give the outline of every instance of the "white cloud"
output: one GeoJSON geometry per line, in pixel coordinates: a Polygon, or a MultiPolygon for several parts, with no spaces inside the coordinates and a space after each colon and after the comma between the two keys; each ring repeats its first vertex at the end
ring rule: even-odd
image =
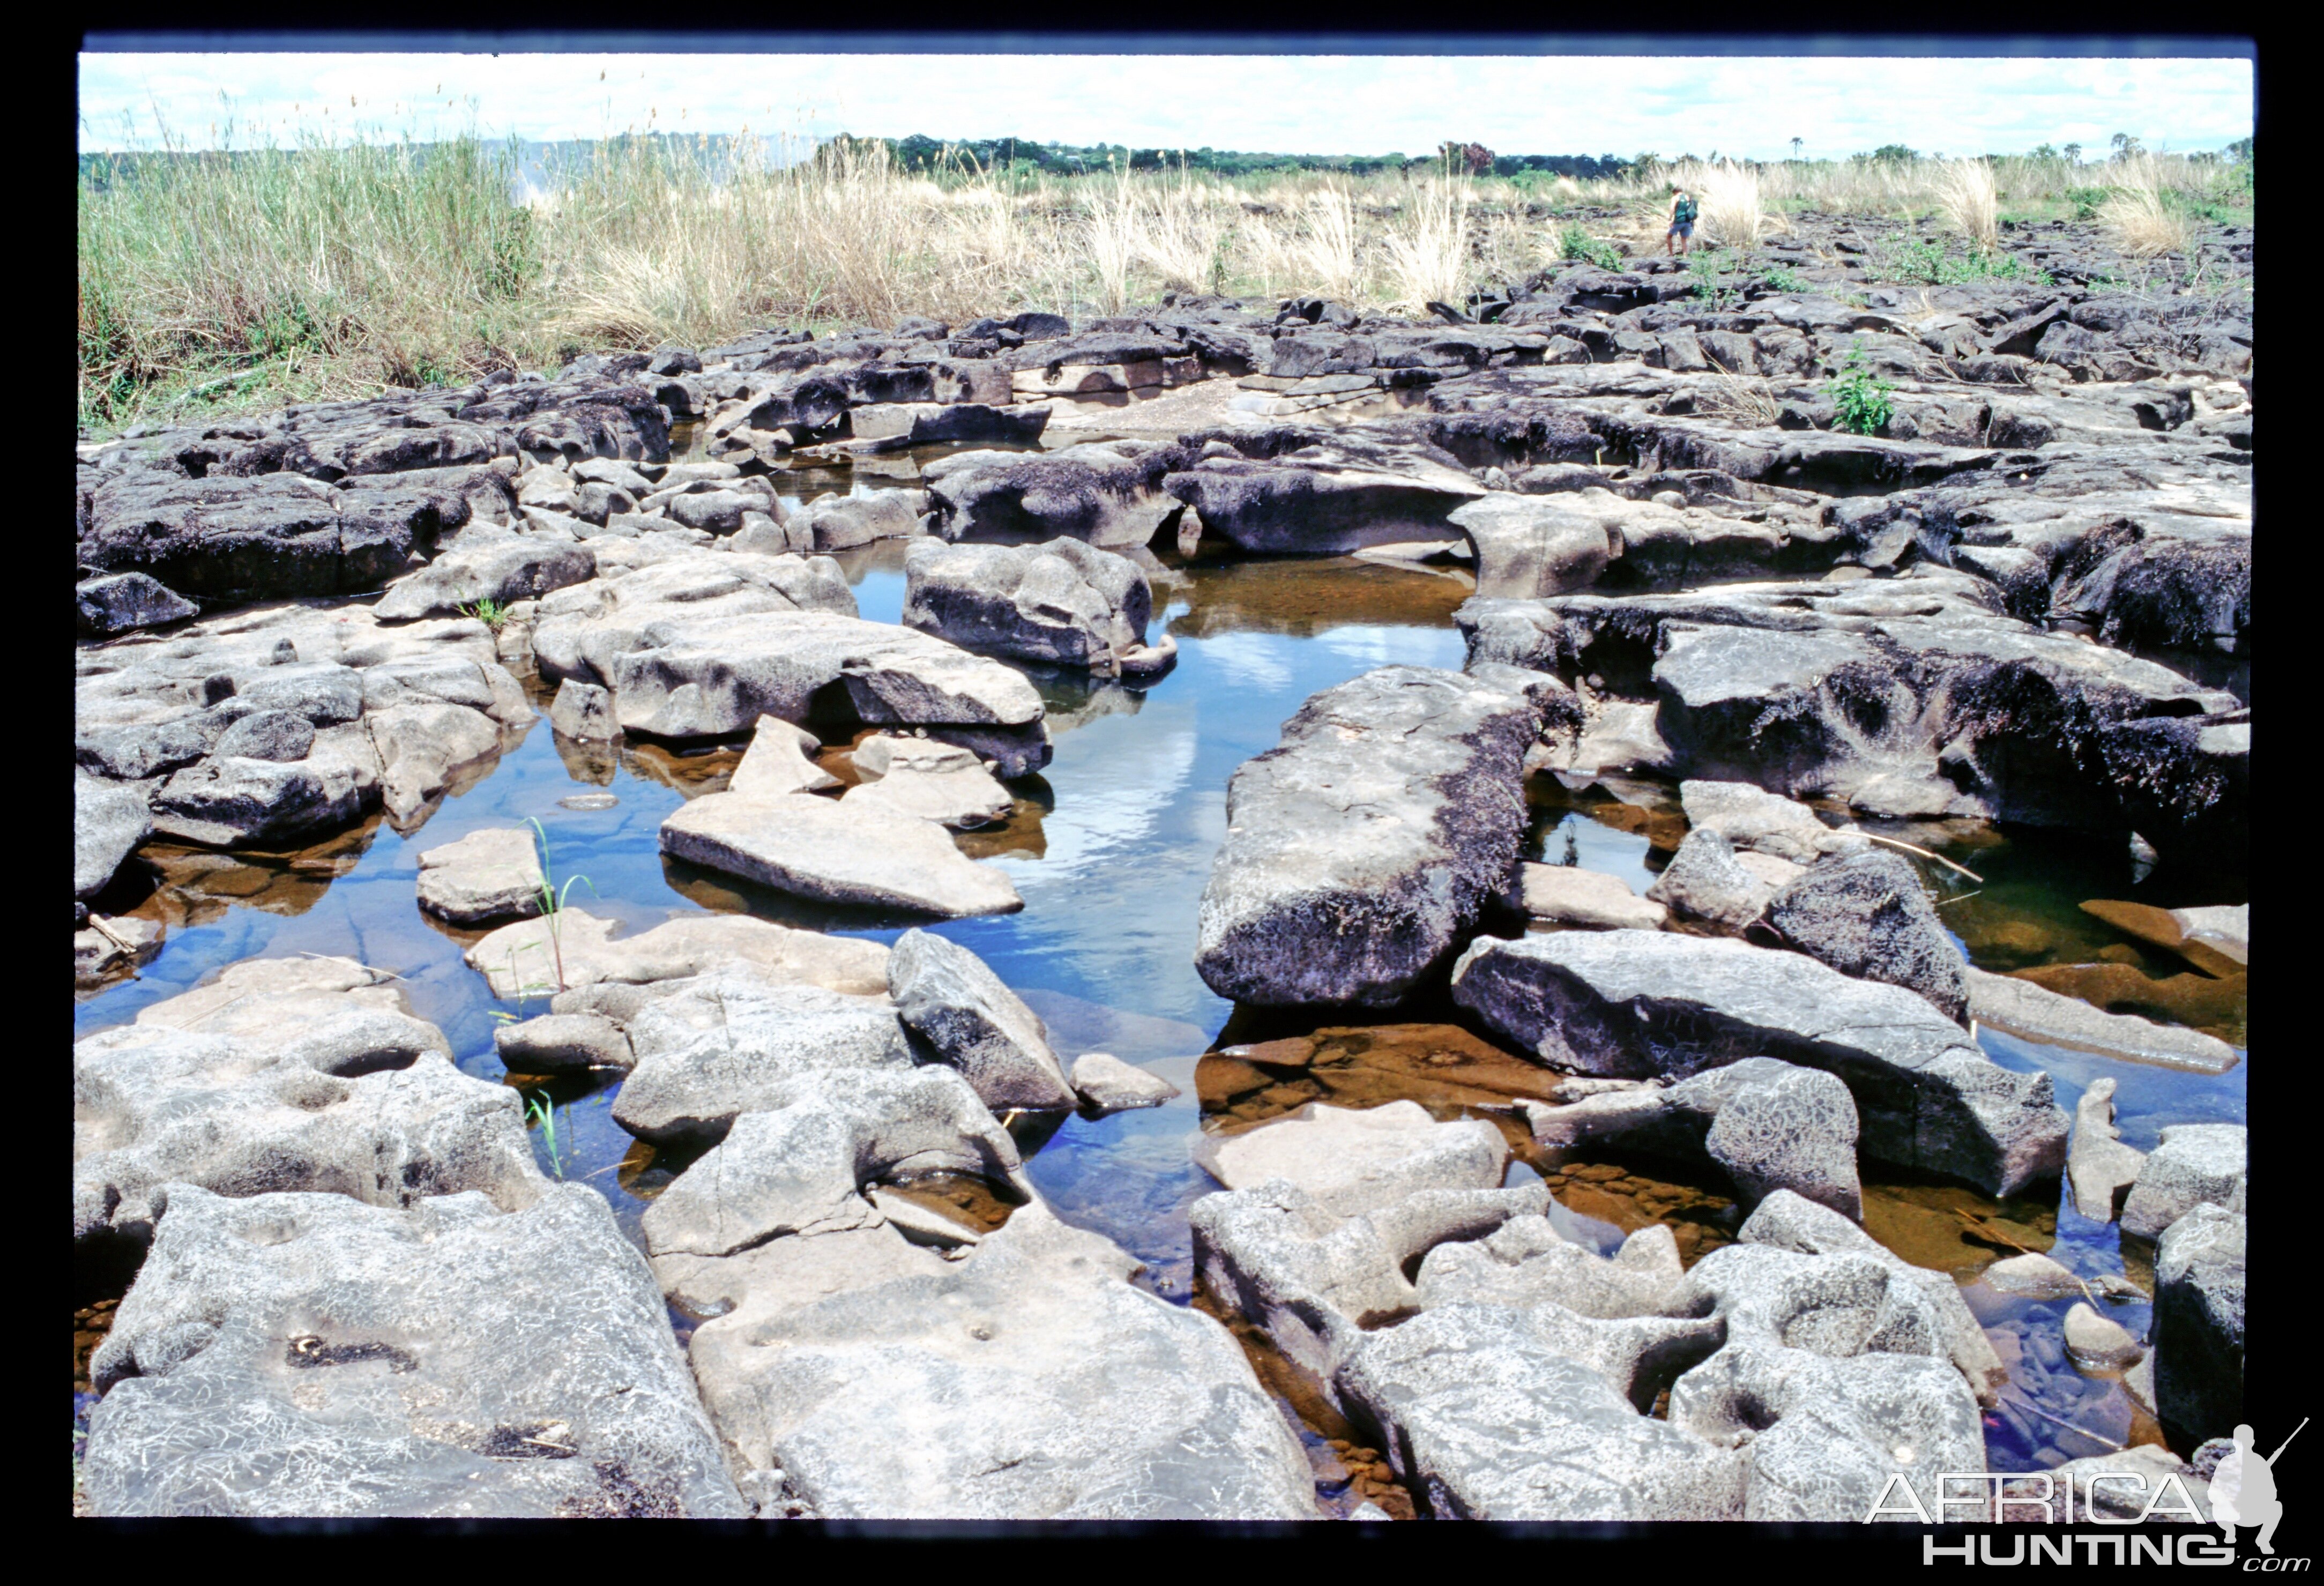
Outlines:
{"type": "Polygon", "coordinates": [[[237,144],[369,133],[428,138],[466,129],[537,139],[593,137],[630,128],[818,136],[840,130],[890,136],[988,137],[1318,153],[1421,153],[1453,135],[1511,152],[1784,155],[1797,135],[1812,156],[1834,157],[1890,142],[1952,153],[2015,151],[2043,142],[2102,148],[2112,132],[2130,132],[2151,147],[2211,148],[2252,132],[2253,69],[2248,60],[936,55],[88,54],[79,56],[82,148],[153,147],[159,123],[192,147],[214,146],[230,113],[237,144]]]}

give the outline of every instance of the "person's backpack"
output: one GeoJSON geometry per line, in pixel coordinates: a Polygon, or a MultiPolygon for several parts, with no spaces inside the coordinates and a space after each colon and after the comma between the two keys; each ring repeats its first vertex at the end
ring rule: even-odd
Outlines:
{"type": "Polygon", "coordinates": [[[1692,224],[1696,219],[1697,208],[1695,201],[1691,197],[1680,198],[1674,215],[1674,225],[1692,224]]]}

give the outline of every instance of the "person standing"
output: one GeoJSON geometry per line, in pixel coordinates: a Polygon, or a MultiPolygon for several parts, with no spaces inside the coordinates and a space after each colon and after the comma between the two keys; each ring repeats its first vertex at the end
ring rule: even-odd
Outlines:
{"type": "Polygon", "coordinates": [[[1694,197],[1683,188],[1674,190],[1669,215],[1666,236],[1666,254],[1675,256],[1686,254],[1695,228],[1698,208],[1694,197]]]}

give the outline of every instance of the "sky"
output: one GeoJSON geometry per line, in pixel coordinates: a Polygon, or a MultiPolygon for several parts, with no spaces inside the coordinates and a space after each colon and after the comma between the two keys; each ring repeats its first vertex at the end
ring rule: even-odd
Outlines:
{"type": "Polygon", "coordinates": [[[835,134],[970,139],[1017,135],[1042,142],[1323,154],[1425,153],[1450,137],[1512,153],[1721,154],[1759,160],[1788,157],[1795,136],[1808,158],[1834,158],[1897,142],[1928,153],[2001,153],[2074,142],[2098,154],[2119,131],[2154,149],[2216,149],[2252,133],[2255,73],[2248,59],[1166,55],[85,53],[78,57],[81,151],[155,148],[162,127],[189,147],[247,146],[362,134],[431,139],[466,131],[536,140],[592,138],[629,130],[736,133],[807,139],[835,134]]]}

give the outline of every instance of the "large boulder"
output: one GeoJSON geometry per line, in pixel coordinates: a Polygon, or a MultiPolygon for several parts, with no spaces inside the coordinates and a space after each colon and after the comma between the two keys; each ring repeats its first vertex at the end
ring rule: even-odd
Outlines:
{"type": "Polygon", "coordinates": [[[1713,829],[1699,828],[1689,832],[1664,871],[1645,894],[1647,899],[1663,905],[1677,917],[1728,931],[1739,931],[1761,916],[1775,889],[1738,861],[1728,840],[1713,829]]]}
{"type": "Polygon", "coordinates": [[[82,579],[76,586],[77,627],[83,637],[103,639],[139,629],[162,626],[198,614],[199,608],[145,573],[125,572],[82,579]]]}
{"type": "Polygon", "coordinates": [[[2009,1194],[2062,1168],[2069,1125],[2046,1073],[2019,1074],[1997,1066],[1972,1044],[1967,1033],[1911,991],[1844,976],[1807,957],[1727,940],[1623,930],[1531,936],[1516,941],[1480,936],[1453,967],[1453,997],[1496,1033],[1547,1063],[1588,1074],[1674,1078],[1761,1055],[1831,1072],[1849,1086],[1860,1118],[1862,1149],[1877,1158],[1956,1176],[1997,1194],[2009,1194]]]}
{"type": "Polygon", "coordinates": [[[944,1062],[958,1069],[987,1106],[1000,1110],[1062,1111],[1074,1106],[1074,1093],[1050,1044],[1045,1024],[974,953],[929,931],[913,928],[897,938],[888,959],[888,987],[901,1021],[944,1062]]]}
{"type": "Polygon", "coordinates": [[[1038,546],[946,545],[931,541],[915,544],[907,551],[903,623],[979,653],[1111,672],[1119,670],[1124,657],[1144,646],[1152,598],[1146,576],[1132,561],[1070,538],[1060,538],[1038,546]]]}
{"type": "MultiPolygon", "coordinates": [[[[1466,1304],[1434,1309],[1388,1330],[1368,1334],[1336,1374],[1342,1397],[1375,1428],[1393,1470],[1438,1518],[1554,1521],[1717,1520],[1742,1517],[1747,1465],[1745,1458],[1643,1414],[1600,1372],[1573,1357],[1586,1323],[1547,1306],[1529,1311],[1466,1304]]],[[[1702,1328],[1702,1323],[1650,1323],[1662,1329],[1702,1328]]]]}
{"type": "Polygon", "coordinates": [[[674,1301],[713,1317],[693,1333],[690,1363],[748,1489],[767,1490],[790,1510],[836,1519],[1297,1519],[1315,1515],[1312,1471],[1285,1417],[1261,1389],[1234,1338],[1213,1319],[1131,1286],[1137,1263],[1104,1238],[1065,1225],[1039,1201],[1017,1208],[1002,1228],[944,1257],[890,1225],[777,1239],[732,1258],[662,1257],[654,1263],[674,1301]]]}
{"type": "Polygon", "coordinates": [[[544,1186],[528,1142],[516,1092],[459,1073],[441,1032],[411,1016],[397,992],[358,966],[331,960],[254,960],[230,966],[218,982],[145,1008],[136,1021],[86,1037],[74,1046],[74,1228],[77,1240],[107,1231],[142,1237],[159,1213],[163,1185],[189,1183],[227,1195],[277,1190],[329,1191],[383,1206],[407,1206],[428,1195],[481,1190],[506,1210],[530,1204],[544,1186]]]}
{"type": "Polygon", "coordinates": [[[659,843],[664,853],[813,900],[949,917],[1010,912],[1023,908],[1022,900],[1005,871],[963,856],[943,827],[931,822],[803,794],[768,798],[727,791],[693,799],[664,820],[659,843]]]}
{"type": "Polygon", "coordinates": [[[649,1255],[727,1256],[772,1238],[866,1226],[881,1216],[862,1193],[867,1184],[891,1176],[948,1170],[982,1175],[1024,1202],[1033,1195],[1011,1139],[956,1072],[928,1065],[913,1071],[872,1069],[847,1074],[844,1089],[834,1089],[826,1074],[810,1073],[756,1093],[721,1141],[657,1196],[641,1221],[649,1255]]]}
{"type": "Polygon", "coordinates": [[[1104,549],[1146,546],[1183,512],[1181,503],[1157,489],[1164,458],[1132,443],[1080,445],[1049,452],[971,451],[933,462],[921,471],[936,533],[949,541],[1047,542],[1063,535],[1104,549]]]}
{"type": "Polygon", "coordinates": [[[2191,1443],[2226,1434],[2246,1416],[2244,1382],[2246,1222],[2243,1214],[2205,1203],[2196,1206],[2167,1229],[2157,1247],[2153,1354],[2156,1408],[2165,1425],[2191,1443]]]}
{"type": "Polygon", "coordinates": [[[1249,555],[1341,555],[1379,544],[1454,539],[1450,514],[1487,493],[1464,470],[1416,450],[1341,447],[1264,457],[1211,455],[1161,480],[1163,489],[1197,512],[1206,532],[1216,532],[1249,555]]]}
{"type": "Polygon", "coordinates": [[[331,1194],[276,1193],[231,1200],[183,1183],[171,1186],[154,1246],[89,1369],[104,1397],[91,1415],[84,1471],[95,1514],[328,1517],[741,1517],[745,1514],[644,1260],[623,1238],[603,1196],[578,1185],[549,1187],[526,1210],[502,1213],[480,1193],[442,1194],[393,1211],[331,1194]]]}
{"type": "Polygon", "coordinates": [[[101,891],[152,828],[146,798],[139,789],[76,775],[74,788],[74,881],[76,899],[83,901],[101,891]]]}
{"type": "Polygon", "coordinates": [[[2227,1124],[2180,1124],[2163,1129],[2156,1147],[2138,1166],[2120,1218],[2124,1233],[2155,1240],[2199,1204],[2210,1204],[2240,1214],[2246,1211],[2248,1159],[2247,1128],[2227,1124]]]}
{"type": "Polygon", "coordinates": [[[1285,726],[1279,745],[1240,767],[1227,788],[1227,831],[1201,903],[1196,969],[1219,995],[1267,1006],[1322,1002],[1388,1006],[1407,996],[1499,890],[1516,862],[1526,825],[1523,760],[1547,718],[1572,698],[1504,669],[1469,675],[1397,665],[1314,695],[1285,726]]]}
{"type": "Polygon", "coordinates": [[[1466,535],[1474,549],[1478,594],[1488,598],[1533,598],[1591,588],[1622,549],[1621,537],[1598,515],[1576,510],[1581,503],[1572,496],[1526,496],[1502,492],[1483,496],[1449,513],[1446,521],[1466,535]]]}
{"type": "Polygon", "coordinates": [[[1968,1002],[1965,960],[1946,932],[1913,864],[1894,852],[1867,852],[1823,859],[1776,893],[1767,907],[1767,921],[1786,943],[1846,974],[1902,987],[1918,992],[1952,1020],[1964,1019],[1968,1002]]]}

